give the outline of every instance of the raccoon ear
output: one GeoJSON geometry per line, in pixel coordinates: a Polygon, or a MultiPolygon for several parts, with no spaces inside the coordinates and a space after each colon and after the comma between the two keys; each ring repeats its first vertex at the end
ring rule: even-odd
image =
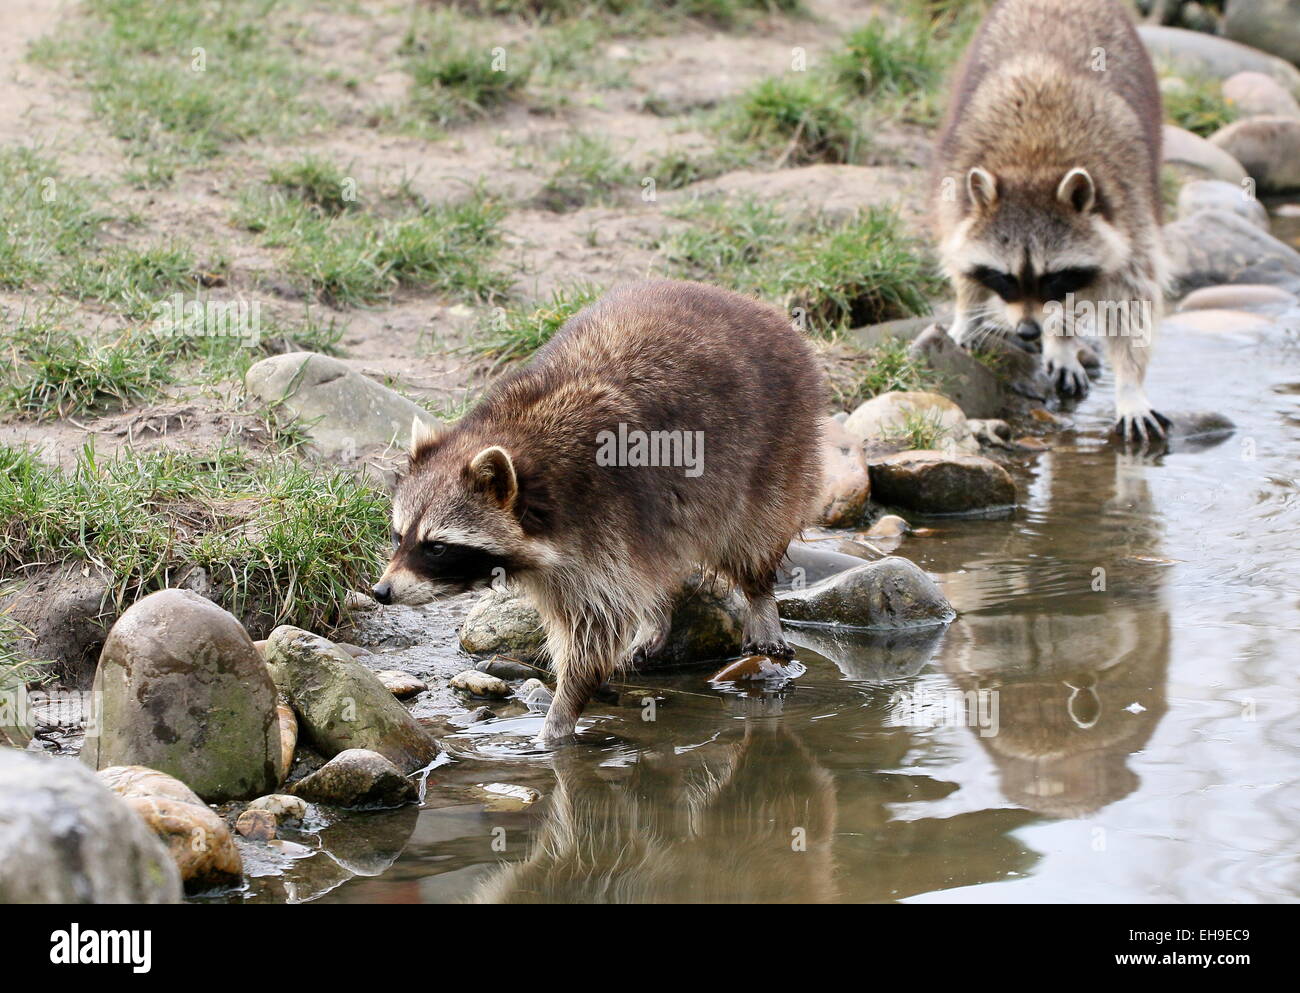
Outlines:
{"type": "Polygon", "coordinates": [[[1088,213],[1096,203],[1096,191],[1093,179],[1085,168],[1076,167],[1067,172],[1057,188],[1057,200],[1072,206],[1080,213],[1088,213]]]}
{"type": "Polygon", "coordinates": [[[469,463],[468,470],[472,486],[494,500],[504,509],[511,509],[518,493],[518,482],[513,462],[508,452],[499,446],[492,446],[479,452],[469,463]]]}
{"type": "Polygon", "coordinates": [[[435,427],[424,421],[418,415],[413,418],[409,451],[411,461],[415,461],[428,454],[438,443],[441,439],[441,432],[435,427]]]}
{"type": "Polygon", "coordinates": [[[972,205],[978,208],[984,208],[992,205],[997,199],[998,194],[996,178],[989,171],[977,166],[970,169],[966,178],[967,191],[972,205]]]}

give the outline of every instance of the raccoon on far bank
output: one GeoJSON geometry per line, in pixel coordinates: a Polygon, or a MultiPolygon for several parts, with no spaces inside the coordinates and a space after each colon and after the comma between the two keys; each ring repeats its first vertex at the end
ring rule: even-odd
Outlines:
{"type": "Polygon", "coordinates": [[[1127,441],[1164,437],[1169,423],[1147,400],[1144,381],[1151,341],[1163,302],[1166,268],[1160,220],[1161,99],[1151,61],[1126,11],[1114,0],[1002,0],[987,14],[958,71],[947,116],[936,146],[934,177],[941,261],[956,290],[956,311],[950,333],[959,343],[972,344],[991,327],[1031,342],[1042,338],[1043,361],[1058,393],[1083,397],[1090,384],[1071,335],[1103,335],[1116,380],[1116,430],[1127,441]]]}
{"type": "Polygon", "coordinates": [[[413,432],[409,471],[397,484],[393,505],[394,553],[373,595],[381,603],[419,604],[486,585],[499,575],[520,583],[540,612],[558,682],[541,737],[549,742],[569,736],[592,693],[634,652],[652,654],[667,633],[669,598],[696,566],[734,581],[748,600],[742,652],[788,657],[773,594],[775,573],[789,543],[809,520],[822,486],[820,439],[824,394],[823,375],[809,346],[784,313],[754,300],[699,283],[656,280],[619,287],[572,317],[526,367],[494,383],[470,413],[441,433],[413,432]],[[646,463],[646,439],[672,442],[670,453],[694,452],[688,464],[646,463]]]}

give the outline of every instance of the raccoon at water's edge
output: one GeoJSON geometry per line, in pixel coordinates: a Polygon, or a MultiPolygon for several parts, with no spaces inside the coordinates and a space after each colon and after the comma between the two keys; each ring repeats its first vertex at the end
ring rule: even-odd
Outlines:
{"type": "Polygon", "coordinates": [[[1126,440],[1163,436],[1169,421],[1153,410],[1143,387],[1150,346],[1163,301],[1165,265],[1160,217],[1161,101],[1152,63],[1126,12],[1113,0],[1002,0],[987,14],[958,71],[947,116],[935,149],[934,190],[941,260],[956,290],[956,311],[950,333],[960,343],[973,345],[989,327],[1042,343],[1043,361],[1057,391],[1064,396],[1084,396],[1090,384],[1071,334],[1100,334],[1116,378],[1116,428],[1126,440]]]}
{"type": "Polygon", "coordinates": [[[618,288],[571,318],[528,366],[494,383],[468,415],[441,433],[414,432],[408,474],[398,482],[393,505],[394,554],[374,594],[380,602],[414,604],[477,588],[502,575],[524,587],[542,616],[558,687],[541,736],[547,741],[567,737],[594,690],[634,653],[653,654],[667,632],[669,599],[692,568],[703,567],[731,580],[747,598],[749,610],[743,631],[744,652],[788,657],[773,594],[775,571],[791,539],[806,525],[821,489],[820,436],[825,384],[813,352],[783,312],[744,296],[696,283],[650,280],[618,288]],[[670,465],[643,465],[644,440],[653,434],[673,457],[670,465]]]}

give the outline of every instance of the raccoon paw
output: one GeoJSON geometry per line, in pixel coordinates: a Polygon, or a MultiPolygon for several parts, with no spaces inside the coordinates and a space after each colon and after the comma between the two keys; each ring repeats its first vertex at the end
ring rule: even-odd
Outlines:
{"type": "Polygon", "coordinates": [[[1062,363],[1049,359],[1044,362],[1046,372],[1058,395],[1067,398],[1083,399],[1089,393],[1090,381],[1084,366],[1076,360],[1074,364],[1062,363]]]}
{"type": "Polygon", "coordinates": [[[1145,446],[1166,440],[1171,421],[1165,416],[1154,410],[1144,410],[1121,416],[1116,422],[1112,430],[1126,445],[1138,443],[1145,446]]]}
{"type": "Polygon", "coordinates": [[[778,659],[789,659],[794,657],[794,650],[783,641],[750,641],[743,644],[741,648],[741,656],[757,655],[778,659]]]}

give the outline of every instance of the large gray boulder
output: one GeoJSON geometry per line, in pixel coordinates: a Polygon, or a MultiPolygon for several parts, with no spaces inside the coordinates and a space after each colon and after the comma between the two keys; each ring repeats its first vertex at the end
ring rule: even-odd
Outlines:
{"type": "Polygon", "coordinates": [[[1282,193],[1300,189],[1300,118],[1284,116],[1260,116],[1237,121],[1217,131],[1210,139],[1213,144],[1232,155],[1247,171],[1262,193],[1282,193]]]}
{"type": "Polygon", "coordinates": [[[1262,203],[1242,185],[1218,180],[1195,180],[1187,183],[1180,189],[1177,202],[1177,219],[1182,220],[1188,218],[1203,210],[1223,210],[1240,215],[1262,230],[1268,231],[1270,224],[1268,214],[1262,203]]]}
{"type": "Polygon", "coordinates": [[[909,354],[927,364],[939,377],[943,394],[955,402],[967,418],[992,418],[1002,415],[1006,402],[1002,381],[990,368],[956,343],[943,327],[935,325],[923,332],[910,346],[909,354]]]}
{"type": "Polygon", "coordinates": [[[1300,252],[1262,230],[1245,218],[1223,210],[1204,210],[1188,218],[1166,225],[1164,231],[1174,295],[1181,296],[1199,287],[1231,283],[1264,284],[1276,286],[1300,296],[1300,252]]]}
{"type": "Polygon", "coordinates": [[[1246,169],[1228,152],[1198,135],[1172,125],[1163,125],[1162,155],[1164,163],[1171,166],[1183,177],[1189,180],[1206,179],[1215,180],[1240,186],[1248,177],[1246,169]]]}
{"type": "Polygon", "coordinates": [[[931,578],[910,560],[892,556],[852,569],[806,588],[783,592],[777,596],[781,619],[791,622],[841,626],[865,630],[898,630],[947,624],[956,617],[955,611],[931,578]]]}
{"type": "Polygon", "coordinates": [[[1273,78],[1295,95],[1300,96],[1300,69],[1283,59],[1232,40],[1196,31],[1149,25],[1140,25],[1138,32],[1154,60],[1170,67],[1180,74],[1222,80],[1244,71],[1261,72],[1273,78]]]}
{"type": "Polygon", "coordinates": [[[436,743],[375,675],[343,649],[325,639],[298,628],[286,625],[274,629],[265,646],[266,665],[277,688],[288,697],[299,717],[300,729],[315,749],[328,758],[350,749],[366,749],[381,754],[406,774],[430,764],[438,753],[436,743]]]}
{"type": "Polygon", "coordinates": [[[435,427],[438,421],[428,411],[391,389],[355,371],[340,360],[310,352],[297,352],[269,357],[254,364],[245,375],[247,393],[295,418],[303,427],[313,448],[324,458],[351,461],[364,452],[406,446],[414,419],[435,427]]]}
{"type": "Polygon", "coordinates": [[[1222,95],[1237,111],[1240,117],[1277,115],[1300,118],[1300,102],[1284,87],[1270,76],[1256,72],[1241,72],[1223,82],[1222,95]]]}
{"type": "Polygon", "coordinates": [[[1300,0],[1232,0],[1227,4],[1223,26],[1223,34],[1230,39],[1282,58],[1293,64],[1300,64],[1300,0]]]}
{"type": "Polygon", "coordinates": [[[168,589],[149,595],[124,612],[106,638],[93,688],[91,721],[81,759],[94,768],[140,765],[174,776],[209,803],[255,797],[271,791],[279,784],[280,746],[275,689],[265,665],[244,628],[229,612],[188,590],[168,589]]]}
{"type": "Polygon", "coordinates": [[[97,780],[96,776],[75,760],[0,747],[0,903],[145,904],[179,903],[182,895],[181,878],[165,847],[127,805],[97,780]]]}

